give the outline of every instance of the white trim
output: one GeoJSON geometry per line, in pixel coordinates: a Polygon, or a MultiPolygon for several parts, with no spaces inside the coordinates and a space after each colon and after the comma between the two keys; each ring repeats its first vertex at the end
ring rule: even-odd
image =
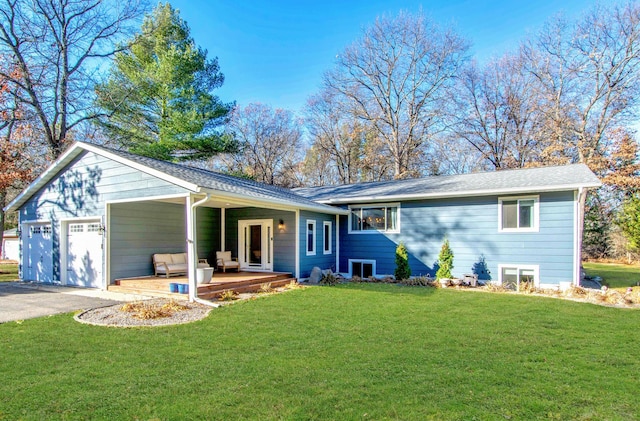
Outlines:
{"type": "Polygon", "coordinates": [[[498,233],[520,233],[539,232],[540,222],[540,199],[539,195],[530,195],[526,196],[510,196],[498,197],[498,233]],[[502,204],[503,201],[518,201],[518,219],[519,217],[519,200],[534,200],[533,219],[533,226],[529,228],[503,228],[502,223],[503,223],[502,204]]]}
{"type": "Polygon", "coordinates": [[[307,219],[305,226],[305,250],[307,256],[316,256],[317,229],[316,224],[316,220],[307,219]],[[312,234],[313,237],[311,242],[312,250],[309,250],[309,225],[313,225],[312,234]]]}
{"type": "Polygon", "coordinates": [[[239,219],[238,222],[238,253],[237,253],[240,269],[254,271],[273,271],[273,219],[255,219],[245,220],[239,219]],[[259,225],[261,230],[261,251],[266,250],[266,253],[261,253],[260,261],[260,266],[242,265],[247,258],[246,253],[246,245],[243,229],[244,229],[252,225],[259,225]]]}
{"type": "Polygon", "coordinates": [[[372,276],[375,277],[377,276],[376,261],[377,260],[367,259],[348,259],[348,277],[351,278],[353,277],[352,268],[352,264],[355,263],[372,264],[372,276]]]}
{"type": "Polygon", "coordinates": [[[584,229],[584,225],[586,198],[587,191],[581,188],[574,194],[575,200],[574,227],[574,271],[573,282],[575,286],[580,286],[581,277],[582,255],[582,245],[584,229]]]}
{"type": "Polygon", "coordinates": [[[221,233],[220,243],[220,247],[222,252],[226,251],[226,208],[222,207],[221,210],[220,235],[221,233]]]}
{"type": "Polygon", "coordinates": [[[580,252],[579,247],[578,230],[579,208],[578,201],[580,195],[578,191],[574,191],[573,228],[573,232],[574,238],[573,245],[574,249],[573,258],[573,283],[576,287],[580,285],[580,260],[579,256],[580,252]]]}
{"type": "Polygon", "coordinates": [[[194,197],[190,195],[186,198],[185,209],[186,241],[187,258],[188,292],[189,301],[193,302],[197,294],[196,272],[195,271],[197,266],[196,261],[194,256],[197,254],[196,247],[197,238],[196,237],[196,221],[194,197]]]}
{"type": "Polygon", "coordinates": [[[111,246],[111,241],[110,243],[111,233],[110,229],[111,227],[111,207],[109,203],[105,203],[105,213],[104,220],[105,230],[104,237],[105,235],[104,246],[104,257],[105,261],[104,265],[104,279],[103,290],[107,290],[110,284],[111,276],[111,252],[110,254],[111,246]]]}
{"type": "Polygon", "coordinates": [[[339,225],[340,227],[339,220],[340,216],[336,215],[335,229],[336,249],[336,254],[335,258],[336,264],[336,272],[339,273],[340,271],[340,265],[339,267],[340,259],[340,244],[339,225]]]}
{"type": "Polygon", "coordinates": [[[298,208],[295,211],[295,224],[294,222],[295,227],[294,229],[295,233],[295,237],[294,241],[295,245],[295,278],[300,280],[300,251],[301,253],[300,244],[300,212],[298,208]]]}
{"type": "Polygon", "coordinates": [[[332,254],[333,247],[332,246],[332,221],[323,221],[322,249],[324,255],[328,255],[332,254]],[[328,243],[329,246],[328,251],[325,246],[327,242],[326,235],[327,234],[326,227],[328,227],[328,237],[329,242],[328,243]]]}
{"type": "Polygon", "coordinates": [[[535,287],[540,287],[539,265],[521,264],[498,264],[498,284],[503,285],[502,273],[504,268],[510,268],[515,269],[518,273],[517,289],[519,289],[519,272],[522,270],[534,270],[534,283],[535,287]]]}
{"type": "Polygon", "coordinates": [[[387,234],[395,234],[400,233],[401,227],[401,202],[393,202],[389,203],[385,202],[386,203],[366,203],[348,206],[348,234],[378,234],[382,233],[387,234]],[[397,208],[397,212],[396,229],[392,230],[352,230],[352,208],[356,208],[360,209],[365,208],[385,208],[385,223],[386,221],[386,208],[397,208]]]}

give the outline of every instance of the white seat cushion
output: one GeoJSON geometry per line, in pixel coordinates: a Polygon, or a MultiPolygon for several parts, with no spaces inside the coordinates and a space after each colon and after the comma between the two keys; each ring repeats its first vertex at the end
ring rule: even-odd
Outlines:
{"type": "Polygon", "coordinates": [[[172,263],[172,259],[171,254],[153,254],[153,259],[155,263],[168,263],[168,264],[172,263]]]}
{"type": "Polygon", "coordinates": [[[171,255],[172,263],[177,264],[185,264],[186,262],[186,253],[177,253],[171,255]]]}

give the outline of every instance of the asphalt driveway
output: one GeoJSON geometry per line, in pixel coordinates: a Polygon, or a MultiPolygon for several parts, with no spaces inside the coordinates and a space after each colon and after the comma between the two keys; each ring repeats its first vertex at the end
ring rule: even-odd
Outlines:
{"type": "Polygon", "coordinates": [[[31,285],[22,285],[17,282],[2,282],[0,286],[0,323],[75,311],[117,304],[131,299],[124,294],[117,294],[101,291],[57,286],[31,285]]]}

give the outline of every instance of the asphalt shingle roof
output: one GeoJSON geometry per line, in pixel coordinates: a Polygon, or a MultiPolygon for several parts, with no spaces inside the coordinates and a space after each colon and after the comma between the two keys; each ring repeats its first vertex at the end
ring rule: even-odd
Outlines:
{"type": "Polygon", "coordinates": [[[546,167],[444,176],[436,176],[414,179],[363,183],[333,186],[326,186],[294,189],[295,192],[312,200],[324,203],[347,203],[368,200],[396,200],[404,198],[429,198],[482,195],[562,190],[572,190],[582,187],[597,187],[601,183],[584,163],[563,166],[546,167]]]}

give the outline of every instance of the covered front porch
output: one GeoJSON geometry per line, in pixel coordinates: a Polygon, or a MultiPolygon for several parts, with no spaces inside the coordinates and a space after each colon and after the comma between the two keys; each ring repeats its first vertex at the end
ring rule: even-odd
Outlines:
{"type": "MultiPolygon", "coordinates": [[[[242,271],[240,272],[216,272],[210,283],[197,285],[197,297],[203,299],[215,299],[225,291],[230,290],[240,293],[257,291],[265,284],[269,284],[273,288],[286,285],[295,280],[291,273],[281,272],[252,272],[242,271]]],[[[140,276],[131,278],[117,279],[113,285],[109,285],[108,290],[118,292],[159,297],[182,299],[188,299],[189,294],[171,293],[170,288],[170,283],[189,284],[189,278],[185,276],[164,277],[148,276],[140,276]]]]}
{"type": "Polygon", "coordinates": [[[297,241],[297,213],[296,209],[258,207],[258,203],[243,200],[214,198],[210,195],[167,196],[109,203],[107,208],[108,272],[106,289],[117,290],[126,287],[133,292],[179,297],[185,295],[173,294],[169,291],[169,283],[189,284],[189,299],[210,295],[222,290],[222,286],[231,283],[238,287],[277,281],[289,280],[297,277],[296,255],[297,241]],[[188,267],[184,276],[165,278],[154,278],[153,255],[158,254],[175,255],[186,252],[186,261],[180,261],[188,267]],[[206,259],[209,265],[217,270],[211,284],[196,286],[195,270],[200,259],[206,259]],[[240,272],[231,271],[223,272],[217,262],[217,252],[230,252],[233,259],[239,262],[240,272]]]}

